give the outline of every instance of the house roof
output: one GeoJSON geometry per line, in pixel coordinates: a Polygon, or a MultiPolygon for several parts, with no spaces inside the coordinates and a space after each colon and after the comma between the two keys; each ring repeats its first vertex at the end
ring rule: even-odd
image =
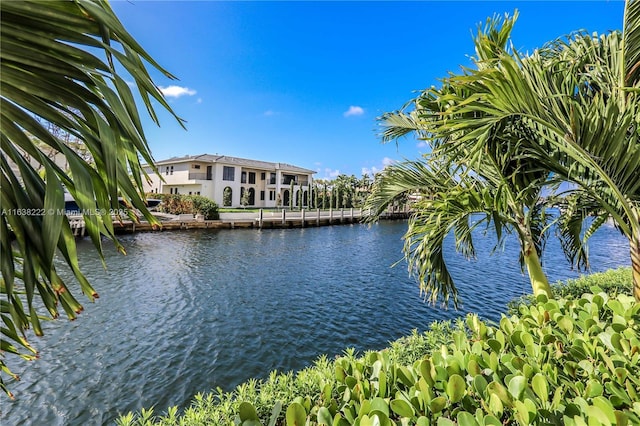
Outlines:
{"type": "Polygon", "coordinates": [[[250,168],[263,169],[271,170],[270,169],[309,174],[315,174],[316,171],[284,163],[278,163],[262,161],[229,156],[221,155],[202,154],[200,155],[188,155],[181,157],[172,157],[168,159],[155,162],[156,166],[160,166],[170,164],[189,162],[217,163],[233,165],[250,168]]]}

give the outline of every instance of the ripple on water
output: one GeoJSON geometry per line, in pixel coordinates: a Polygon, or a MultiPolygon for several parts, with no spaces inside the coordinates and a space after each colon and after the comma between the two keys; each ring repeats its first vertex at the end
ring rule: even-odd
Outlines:
{"type": "MultiPolygon", "coordinates": [[[[378,349],[415,329],[424,330],[435,319],[454,318],[470,310],[496,320],[509,300],[528,292],[528,282],[517,266],[517,242],[509,241],[504,254],[492,257],[483,255],[493,243],[477,239],[479,258],[474,263],[464,260],[449,247],[445,255],[464,303],[462,312],[425,304],[414,281],[407,277],[406,264],[390,267],[400,259],[405,223],[395,222],[366,227],[357,225],[305,229],[209,231],[139,234],[121,237],[128,256],[119,256],[110,244],[105,243],[108,268],[105,272],[87,240],[79,244],[81,264],[101,296],[97,304],[87,303],[85,312],[74,322],[58,321],[45,324],[45,337],[34,342],[41,351],[41,360],[27,365],[12,365],[24,379],[12,388],[18,399],[2,405],[2,425],[84,425],[112,423],[119,413],[154,406],[160,413],[173,404],[185,407],[195,393],[213,390],[218,386],[228,390],[250,377],[265,378],[271,370],[301,369],[322,354],[333,356],[352,346],[359,350],[378,349]]],[[[612,229],[606,229],[593,237],[591,258],[595,270],[629,264],[627,243],[612,229]]],[[[544,263],[552,281],[575,276],[550,240],[544,263]]]]}

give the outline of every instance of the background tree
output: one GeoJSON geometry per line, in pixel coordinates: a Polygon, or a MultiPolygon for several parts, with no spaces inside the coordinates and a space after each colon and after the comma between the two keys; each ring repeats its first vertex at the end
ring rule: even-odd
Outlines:
{"type": "Polygon", "coordinates": [[[290,183],[290,187],[289,204],[289,209],[292,210],[293,210],[295,196],[294,191],[294,183],[293,179],[290,183]]]}
{"type": "Polygon", "coordinates": [[[232,205],[232,189],[229,187],[225,187],[223,191],[223,205],[227,207],[232,205]]]}
{"type": "Polygon", "coordinates": [[[249,191],[243,187],[241,189],[241,198],[240,203],[243,208],[246,208],[249,204],[250,199],[249,195],[249,191]]]}
{"type": "Polygon", "coordinates": [[[329,207],[330,209],[335,207],[334,202],[334,191],[335,189],[332,184],[331,186],[328,187],[329,191],[329,207]]]}
{"type": "Polygon", "coordinates": [[[319,188],[317,184],[315,183],[314,182],[313,189],[314,187],[313,194],[314,200],[313,207],[315,208],[319,208],[319,188]]]}
{"type": "Polygon", "coordinates": [[[326,203],[328,194],[327,191],[327,184],[325,181],[323,184],[323,191],[322,204],[322,208],[323,210],[326,209],[326,203]]]}
{"type": "Polygon", "coordinates": [[[159,223],[146,209],[142,185],[145,174],[140,161],[152,165],[153,161],[128,81],[134,82],[142,101],[153,120],[158,123],[152,100],[174,114],[148,73],[145,62],[170,79],[174,77],[158,65],[127,32],[106,2],[99,1],[63,2],[6,1],[0,3],[0,26],[2,30],[2,61],[0,66],[1,124],[0,188],[3,213],[0,223],[2,281],[1,285],[2,349],[0,387],[8,392],[4,378],[7,373],[12,376],[3,359],[8,354],[16,354],[32,360],[37,352],[27,341],[25,331],[31,327],[36,335],[42,335],[39,306],[52,318],[58,318],[60,307],[71,320],[84,308],[74,296],[79,290],[92,301],[99,296],[81,271],[78,262],[74,237],[64,212],[64,190],[71,194],[83,212],[86,229],[98,252],[102,255],[102,235],[114,241],[117,249],[124,253],[124,247],[116,241],[110,209],[120,210],[119,198],[142,213],[151,224],[159,223]],[[74,288],[61,278],[54,263],[56,254],[69,266],[80,288],[74,288]],[[64,137],[52,131],[48,123],[81,143],[94,161],[89,163],[64,137]],[[68,165],[68,173],[49,156],[49,152],[61,153],[68,165]],[[44,212],[36,215],[21,212],[44,212]]]}
{"type": "Polygon", "coordinates": [[[358,207],[362,207],[365,201],[371,190],[372,182],[370,176],[366,173],[364,173],[361,178],[357,181],[356,190],[356,203],[358,207]]]}

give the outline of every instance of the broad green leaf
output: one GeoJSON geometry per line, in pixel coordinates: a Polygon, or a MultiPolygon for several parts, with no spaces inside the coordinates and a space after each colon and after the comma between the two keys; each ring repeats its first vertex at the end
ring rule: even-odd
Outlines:
{"type": "Polygon", "coordinates": [[[306,424],[306,420],[307,416],[305,408],[299,402],[294,402],[290,404],[286,411],[286,421],[287,426],[303,426],[306,424]]]}
{"type": "Polygon", "coordinates": [[[320,424],[329,426],[333,426],[333,418],[327,407],[320,407],[318,411],[317,420],[319,425],[320,424]]]}
{"type": "Polygon", "coordinates": [[[413,407],[409,403],[404,400],[400,399],[395,399],[390,402],[390,407],[393,412],[402,417],[409,417],[407,418],[413,417],[415,413],[413,407]]]}
{"type": "Polygon", "coordinates": [[[538,373],[532,378],[531,384],[534,391],[541,401],[545,403],[548,401],[549,396],[547,379],[542,374],[538,373]]]}
{"type": "Polygon", "coordinates": [[[447,405],[447,399],[442,396],[438,396],[440,397],[433,398],[430,403],[429,406],[430,410],[434,413],[439,413],[443,411],[443,410],[447,405]]]}
{"type": "Polygon", "coordinates": [[[464,379],[460,375],[454,374],[449,379],[447,385],[446,391],[448,396],[452,403],[456,403],[462,399],[465,393],[466,389],[466,384],[464,379]]]}
{"type": "Polygon", "coordinates": [[[253,405],[247,402],[242,402],[239,406],[238,411],[241,421],[252,420],[259,420],[257,413],[253,405]]]}
{"type": "Polygon", "coordinates": [[[520,399],[522,396],[527,386],[527,379],[523,376],[515,376],[508,382],[508,388],[509,392],[513,397],[515,399],[520,399]]]}
{"type": "Polygon", "coordinates": [[[388,416],[389,416],[389,405],[383,398],[377,397],[371,401],[371,411],[378,411],[382,412],[388,416]]]}
{"type": "Polygon", "coordinates": [[[457,421],[459,426],[479,426],[474,416],[468,412],[462,411],[458,413],[457,417],[457,421]]]}

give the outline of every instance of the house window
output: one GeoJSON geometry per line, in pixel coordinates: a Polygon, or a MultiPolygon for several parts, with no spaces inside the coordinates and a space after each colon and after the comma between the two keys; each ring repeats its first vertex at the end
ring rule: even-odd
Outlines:
{"type": "Polygon", "coordinates": [[[269,183],[272,184],[276,184],[276,173],[270,173],[270,179],[269,183]]]}
{"type": "Polygon", "coordinates": [[[168,175],[169,173],[169,168],[167,165],[165,168],[165,174],[168,175]]]}
{"type": "Polygon", "coordinates": [[[263,201],[265,200],[265,191],[260,191],[260,200],[263,201]]]}
{"type": "Polygon", "coordinates": [[[233,167],[227,166],[223,166],[223,180],[228,181],[233,181],[235,180],[234,176],[235,172],[235,168],[233,167]]]}
{"type": "Polygon", "coordinates": [[[170,166],[170,173],[168,174],[173,175],[174,167],[172,166],[170,166]]]}
{"type": "Polygon", "coordinates": [[[244,171],[242,171],[241,174],[241,183],[246,183],[247,179],[247,173],[244,171]]]}
{"type": "Polygon", "coordinates": [[[195,169],[199,169],[202,167],[199,165],[193,165],[193,168],[195,169]]]}
{"type": "Polygon", "coordinates": [[[271,190],[270,192],[269,190],[269,200],[271,201],[275,200],[275,191],[271,190]]]}
{"type": "Polygon", "coordinates": [[[266,178],[266,174],[267,173],[263,172],[261,174],[261,179],[263,182],[266,178]]]}
{"type": "Polygon", "coordinates": [[[254,172],[249,172],[249,184],[255,184],[256,180],[256,173],[254,172]]]}

